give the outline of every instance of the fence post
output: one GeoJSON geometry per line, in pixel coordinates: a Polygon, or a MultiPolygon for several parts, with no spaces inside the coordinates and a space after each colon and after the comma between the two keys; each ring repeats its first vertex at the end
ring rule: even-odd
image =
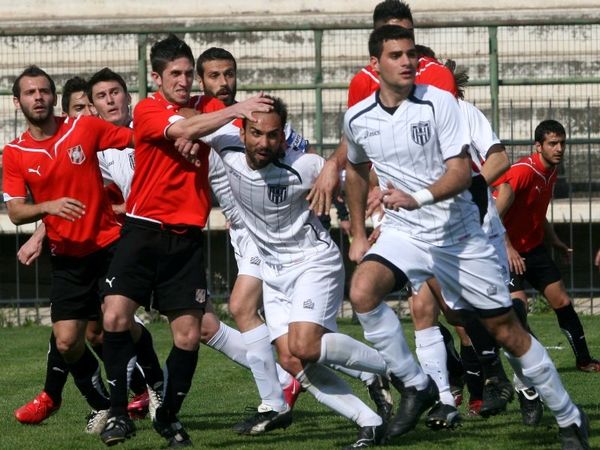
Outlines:
{"type": "Polygon", "coordinates": [[[488,27],[489,43],[489,64],[490,86],[491,107],[492,119],[492,126],[497,135],[499,132],[499,73],[498,50],[497,27],[495,26],[488,27]]]}
{"type": "Polygon", "coordinates": [[[321,156],[323,153],[323,108],[322,89],[321,85],[323,81],[322,68],[322,51],[323,29],[318,29],[314,31],[315,55],[315,62],[314,83],[316,84],[315,91],[315,138],[319,153],[321,156]]]}
{"type": "Polygon", "coordinates": [[[138,34],[138,86],[139,100],[144,99],[147,95],[147,42],[148,34],[138,34]]]}

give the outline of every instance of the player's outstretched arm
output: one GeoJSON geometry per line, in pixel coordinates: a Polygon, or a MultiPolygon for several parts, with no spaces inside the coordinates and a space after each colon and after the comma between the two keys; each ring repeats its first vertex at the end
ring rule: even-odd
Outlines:
{"type": "Polygon", "coordinates": [[[167,129],[166,134],[167,138],[174,140],[180,138],[184,138],[190,141],[194,141],[202,137],[212,133],[224,125],[238,118],[246,118],[250,120],[254,120],[254,112],[269,112],[272,108],[272,100],[261,95],[256,95],[242,102],[237,103],[221,110],[209,113],[195,115],[175,122],[167,129]]]}
{"type": "Polygon", "coordinates": [[[28,266],[38,258],[41,253],[43,246],[43,241],[46,235],[45,224],[41,223],[36,229],[30,238],[22,245],[17,253],[17,255],[19,262],[27,266],[28,266]]]}
{"type": "Polygon", "coordinates": [[[343,134],[337,149],[325,163],[321,171],[312,188],[307,196],[309,203],[309,208],[319,215],[329,214],[335,193],[339,183],[339,173],[346,165],[348,148],[346,139],[343,134]]]}
{"type": "Polygon", "coordinates": [[[511,206],[514,200],[514,192],[510,184],[506,183],[502,183],[496,187],[497,194],[496,199],[496,208],[500,217],[504,217],[508,210],[511,206]]]}
{"type": "Polygon", "coordinates": [[[571,263],[573,250],[568,246],[559,238],[554,229],[547,219],[544,219],[544,237],[545,241],[560,252],[563,258],[566,263],[571,263]]]}
{"type": "Polygon", "coordinates": [[[10,220],[16,225],[20,225],[35,222],[40,220],[47,215],[54,215],[69,221],[74,221],[81,218],[85,213],[85,205],[79,201],[75,199],[67,197],[63,197],[58,199],[37,204],[27,204],[23,198],[19,198],[11,199],[6,203],[10,220]]]}
{"type": "Polygon", "coordinates": [[[346,180],[346,199],[350,214],[351,232],[353,237],[349,252],[349,258],[355,262],[360,262],[370,246],[370,244],[367,239],[365,223],[366,200],[368,191],[369,167],[367,163],[364,163],[355,165],[351,163],[347,165],[346,180]]]}
{"type": "Polygon", "coordinates": [[[504,146],[501,144],[494,144],[488,151],[486,161],[482,168],[481,173],[485,180],[488,186],[495,182],[500,176],[510,168],[510,162],[504,146]]]}

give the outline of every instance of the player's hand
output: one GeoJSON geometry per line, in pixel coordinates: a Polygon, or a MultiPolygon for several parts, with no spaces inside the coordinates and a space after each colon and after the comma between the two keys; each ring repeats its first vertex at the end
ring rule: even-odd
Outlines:
{"type": "Polygon", "coordinates": [[[79,201],[75,199],[67,197],[63,197],[55,200],[44,202],[42,205],[42,211],[48,215],[54,215],[70,221],[72,222],[82,217],[85,213],[85,205],[79,201]]]}
{"type": "Polygon", "coordinates": [[[371,233],[368,238],[368,242],[372,245],[376,242],[379,237],[381,233],[381,226],[376,226],[371,233]]]}
{"type": "Polygon", "coordinates": [[[384,209],[382,205],[381,194],[381,190],[378,186],[374,186],[369,192],[367,198],[366,213],[366,217],[369,217],[376,213],[378,214],[377,220],[381,221],[384,215],[384,209]]]}
{"type": "Polygon", "coordinates": [[[328,160],[325,163],[321,171],[312,188],[306,198],[309,203],[309,207],[316,215],[328,215],[331,208],[333,196],[337,188],[339,181],[339,173],[337,165],[334,161],[328,160]]]}
{"type": "Polygon", "coordinates": [[[348,255],[350,260],[356,263],[360,263],[366,253],[369,249],[371,245],[365,237],[359,238],[353,238],[349,250],[348,255]]]}
{"type": "Polygon", "coordinates": [[[121,203],[123,204],[113,204],[111,205],[113,213],[116,215],[126,214],[126,203],[121,203]]]}
{"type": "Polygon", "coordinates": [[[410,211],[418,208],[419,206],[416,200],[409,194],[395,187],[389,181],[386,190],[381,191],[381,200],[385,208],[397,211],[401,209],[405,209],[410,211]]]}
{"type": "Polygon", "coordinates": [[[596,266],[600,268],[600,250],[598,250],[598,251],[595,258],[595,262],[594,262],[596,266]]]}
{"type": "Polygon", "coordinates": [[[272,109],[273,100],[264,96],[262,92],[259,94],[243,101],[230,106],[230,108],[234,108],[234,113],[237,118],[247,119],[253,122],[256,121],[253,114],[256,112],[270,112],[272,109]]]}
{"type": "Polygon", "coordinates": [[[37,259],[40,255],[42,251],[43,245],[43,236],[41,239],[33,235],[22,245],[17,253],[17,255],[19,262],[27,266],[28,266],[37,259]]]}
{"type": "Polygon", "coordinates": [[[512,246],[510,247],[507,246],[507,253],[510,271],[520,275],[524,274],[526,270],[525,260],[521,256],[512,246]]]}
{"type": "Polygon", "coordinates": [[[198,156],[200,149],[200,144],[195,141],[191,141],[183,137],[180,137],[175,140],[174,145],[177,152],[189,162],[193,164],[197,167],[201,167],[201,162],[198,156]]]}

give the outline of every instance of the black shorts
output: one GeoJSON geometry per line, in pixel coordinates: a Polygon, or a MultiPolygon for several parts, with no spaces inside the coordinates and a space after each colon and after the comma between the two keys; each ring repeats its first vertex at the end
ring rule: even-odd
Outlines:
{"type": "Polygon", "coordinates": [[[104,284],[105,275],[111,262],[117,243],[113,243],[103,249],[82,257],[77,257],[60,255],[50,257],[52,270],[50,299],[51,303],[51,319],[53,323],[62,320],[101,320],[101,308],[102,288],[104,284]]]}
{"type": "Polygon", "coordinates": [[[526,281],[539,292],[543,292],[546,287],[551,284],[561,280],[562,278],[559,270],[545,246],[542,244],[528,252],[520,253],[524,259],[526,270],[523,275],[518,275],[513,272],[510,273],[510,277],[509,290],[511,293],[524,290],[526,281]]]}
{"type": "Polygon", "coordinates": [[[105,281],[105,295],[122,295],[147,308],[152,307],[162,313],[186,309],[204,310],[206,299],[206,277],[203,259],[202,233],[200,227],[167,226],[145,220],[127,217],[121,233],[121,238],[105,281]]]}

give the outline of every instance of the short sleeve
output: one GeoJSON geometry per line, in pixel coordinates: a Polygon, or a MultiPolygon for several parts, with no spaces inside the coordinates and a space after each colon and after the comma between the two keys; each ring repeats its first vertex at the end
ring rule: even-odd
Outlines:
{"type": "Polygon", "coordinates": [[[369,159],[365,152],[363,147],[357,142],[357,138],[354,133],[351,126],[352,114],[352,110],[349,110],[344,117],[344,136],[346,137],[348,149],[347,156],[348,161],[353,164],[357,164],[364,163],[369,161],[369,159]]]}
{"type": "Polygon", "coordinates": [[[5,202],[9,201],[16,198],[27,198],[27,193],[26,182],[25,182],[20,165],[18,152],[5,146],[2,157],[3,173],[3,183],[2,187],[3,191],[3,198],[5,202]]]}
{"type": "Polygon", "coordinates": [[[467,124],[461,113],[456,99],[450,94],[444,91],[438,91],[439,95],[437,104],[435,110],[435,117],[441,152],[444,160],[450,159],[459,155],[469,146],[470,140],[467,124]]]}

